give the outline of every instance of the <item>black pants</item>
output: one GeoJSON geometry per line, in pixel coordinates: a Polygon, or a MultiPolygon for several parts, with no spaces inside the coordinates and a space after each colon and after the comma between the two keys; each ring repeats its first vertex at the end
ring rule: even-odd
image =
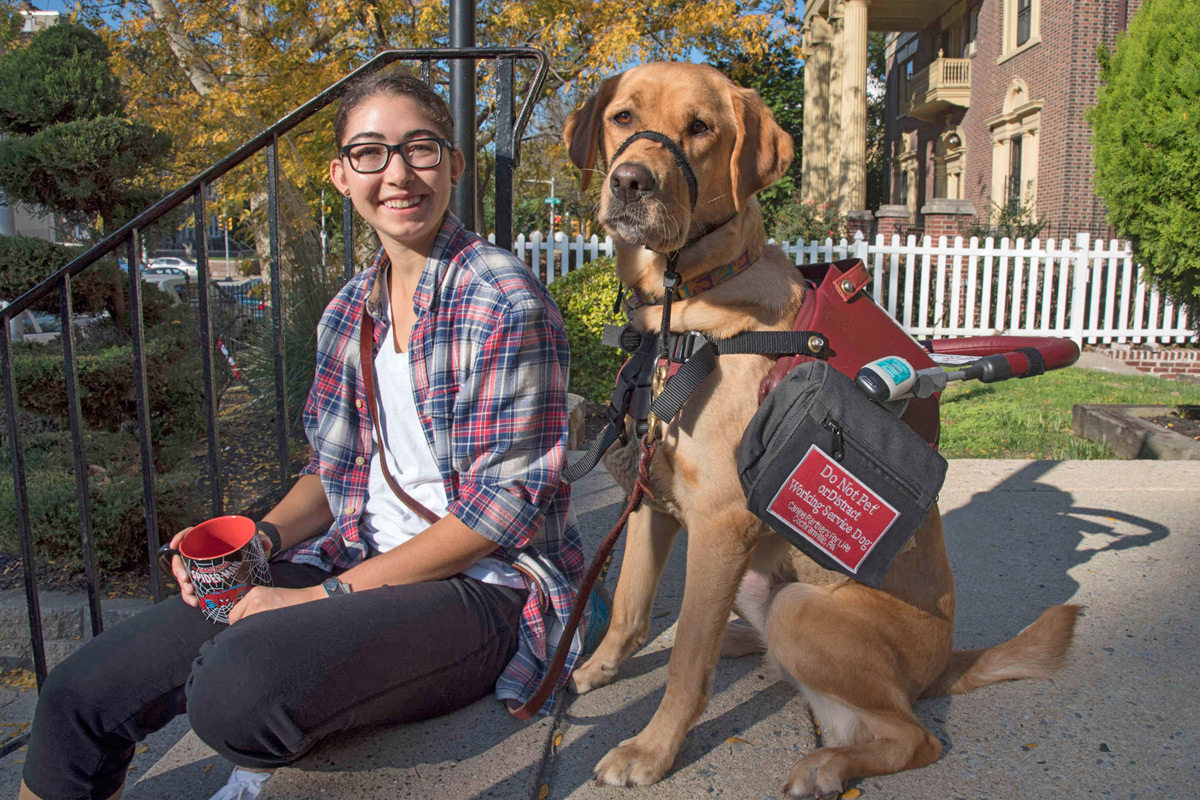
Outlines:
{"type": "MultiPolygon", "coordinates": [[[[487,695],[515,652],[525,592],[486,584],[460,576],[448,580],[363,591],[253,615],[231,626],[216,625],[174,596],[95,638],[51,672],[40,692],[23,776],[28,787],[45,800],[109,798],[121,785],[136,743],[186,711],[196,734],[225,758],[242,767],[275,768],[297,761],[321,739],[352,728],[419,720],[448,713],[487,695]]],[[[317,585],[329,575],[312,566],[272,563],[274,585],[294,588],[317,585]]]]}

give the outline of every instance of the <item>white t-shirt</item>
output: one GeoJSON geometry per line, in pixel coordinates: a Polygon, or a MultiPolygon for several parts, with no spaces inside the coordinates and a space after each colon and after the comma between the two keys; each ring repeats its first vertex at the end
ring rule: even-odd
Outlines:
{"type": "MultiPolygon", "coordinates": [[[[387,442],[386,454],[389,471],[404,491],[439,517],[448,514],[448,503],[441,476],[426,439],[417,414],[407,351],[397,353],[391,327],[387,292],[382,292],[382,310],[376,322],[383,340],[374,361],[380,429],[387,442]]],[[[428,523],[404,504],[386,482],[380,460],[383,454],[372,428],[372,444],[367,501],[359,524],[360,532],[377,552],[383,553],[414,537],[428,527],[428,523]]],[[[524,589],[524,579],[516,569],[500,559],[489,555],[462,572],[483,582],[524,589]]]]}

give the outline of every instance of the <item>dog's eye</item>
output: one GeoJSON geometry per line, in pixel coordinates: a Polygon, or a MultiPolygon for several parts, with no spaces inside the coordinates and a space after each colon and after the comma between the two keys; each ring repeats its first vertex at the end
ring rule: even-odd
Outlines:
{"type": "Polygon", "coordinates": [[[620,111],[611,118],[617,123],[622,125],[627,124],[632,120],[632,114],[628,111],[620,111]]]}
{"type": "Polygon", "coordinates": [[[689,133],[692,135],[698,135],[710,130],[708,125],[701,120],[698,119],[693,121],[689,127],[689,133]]]}

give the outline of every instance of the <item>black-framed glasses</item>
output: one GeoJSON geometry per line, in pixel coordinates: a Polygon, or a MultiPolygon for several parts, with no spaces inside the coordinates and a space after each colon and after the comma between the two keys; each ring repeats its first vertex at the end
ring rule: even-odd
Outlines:
{"type": "Polygon", "coordinates": [[[339,152],[348,160],[351,169],[361,174],[377,173],[386,169],[394,153],[398,153],[406,165],[414,169],[429,169],[439,166],[442,160],[444,151],[454,149],[452,143],[441,137],[421,137],[393,145],[379,142],[362,142],[343,146],[339,152]]]}

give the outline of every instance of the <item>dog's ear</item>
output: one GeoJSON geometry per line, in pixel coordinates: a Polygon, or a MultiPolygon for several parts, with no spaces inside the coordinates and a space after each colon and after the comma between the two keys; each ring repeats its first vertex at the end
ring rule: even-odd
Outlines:
{"type": "Polygon", "coordinates": [[[737,125],[737,136],[731,159],[731,176],[736,211],[740,212],[751,196],[780,179],[790,167],[794,154],[792,137],[777,124],[771,111],[754,90],[734,86],[730,93],[737,125]]]}
{"type": "Polygon", "coordinates": [[[581,170],[581,191],[586,191],[591,179],[598,153],[602,155],[603,143],[600,138],[605,111],[615,92],[619,75],[605,79],[597,93],[587,100],[581,108],[571,113],[567,120],[563,134],[569,157],[572,163],[581,170]]]}

